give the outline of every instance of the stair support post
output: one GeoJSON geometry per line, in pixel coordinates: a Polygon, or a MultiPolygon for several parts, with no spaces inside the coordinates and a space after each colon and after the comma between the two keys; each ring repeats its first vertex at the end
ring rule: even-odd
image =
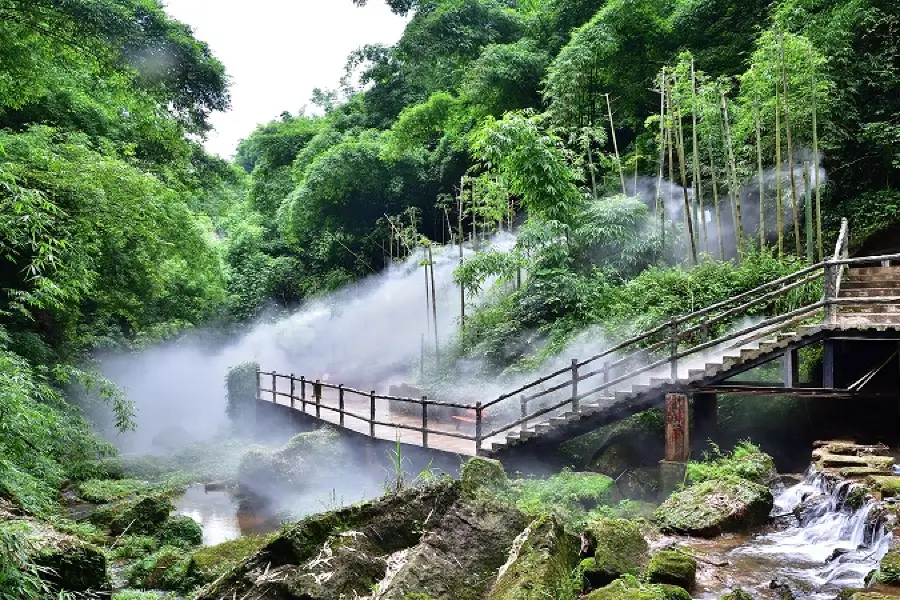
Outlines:
{"type": "Polygon", "coordinates": [[[476,455],[480,455],[482,447],[482,414],[483,410],[481,401],[477,401],[475,408],[475,437],[476,455]]]}
{"type": "Polygon", "coordinates": [[[836,367],[835,356],[835,341],[827,339],[823,343],[823,361],[822,366],[823,368],[822,385],[824,389],[835,389],[835,371],[836,367]]]}
{"type": "Polygon", "coordinates": [[[571,362],[572,378],[572,408],[573,412],[578,412],[579,408],[578,387],[578,360],[573,358],[571,362]]]}
{"type": "Polygon", "coordinates": [[[423,395],[421,403],[422,409],[422,434],[423,448],[428,448],[428,413],[427,396],[423,395]]]}
{"type": "Polygon", "coordinates": [[[677,356],[678,352],[678,324],[677,320],[672,320],[670,324],[671,330],[670,350],[671,368],[671,378],[674,383],[678,378],[678,360],[677,356]]]}
{"type": "Polygon", "coordinates": [[[783,383],[785,388],[792,388],[796,387],[799,380],[799,357],[797,349],[793,349],[783,353],[783,383]]]}
{"type": "Polygon", "coordinates": [[[339,426],[343,429],[345,422],[345,399],[343,383],[338,386],[339,398],[339,426]]]}

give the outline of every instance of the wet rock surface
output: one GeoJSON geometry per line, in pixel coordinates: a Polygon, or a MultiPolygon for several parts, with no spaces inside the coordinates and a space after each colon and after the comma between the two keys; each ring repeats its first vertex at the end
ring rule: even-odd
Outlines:
{"type": "Polygon", "coordinates": [[[585,559],[580,563],[586,581],[593,587],[605,586],[623,575],[639,576],[643,574],[649,559],[649,547],[636,522],[622,519],[599,519],[588,523],[586,535],[589,546],[593,551],[593,556],[585,559]]]}
{"type": "Polygon", "coordinates": [[[765,524],[773,507],[773,495],[767,487],[742,479],[730,478],[705,481],[690,487],[669,497],[655,513],[655,520],[664,531],[707,537],[727,532],[740,531],[765,524]]]}

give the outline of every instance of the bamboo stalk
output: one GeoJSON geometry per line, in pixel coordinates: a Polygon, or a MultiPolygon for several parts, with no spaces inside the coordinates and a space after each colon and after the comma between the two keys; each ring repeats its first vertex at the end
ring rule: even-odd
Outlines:
{"type": "Polygon", "coordinates": [[[782,78],[784,98],[784,112],[785,128],[789,166],[789,174],[791,186],[791,193],[795,240],[795,249],[798,257],[801,253],[800,229],[799,220],[799,211],[794,164],[794,160],[790,122],[789,89],[787,71],[785,65],[783,35],[779,36],[780,49],[782,78]]]}
{"type": "Polygon", "coordinates": [[[760,116],[758,105],[754,104],[754,115],[756,135],[756,139],[759,187],[759,227],[760,249],[764,249],[766,244],[765,225],[765,190],[762,153],[760,116]]]}
{"type": "Polygon", "coordinates": [[[736,162],[734,153],[726,98],[724,93],[721,94],[723,117],[723,124],[725,129],[731,172],[732,204],[734,212],[734,220],[736,224],[736,244],[739,258],[743,252],[743,235],[744,237],[741,209],[740,190],[738,186],[736,166],[736,162]]]}
{"type": "Polygon", "coordinates": [[[783,257],[784,251],[783,194],[781,145],[780,110],[780,94],[776,83],[775,98],[776,102],[775,109],[775,132],[776,138],[775,142],[776,160],[776,204],[777,218],[778,240],[778,255],[783,257]]]}
{"type": "Polygon", "coordinates": [[[617,142],[617,138],[614,126],[613,116],[609,94],[605,94],[607,106],[612,139],[622,187],[622,193],[627,195],[625,181],[624,172],[620,158],[617,142]]]}
{"type": "MultiPolygon", "coordinates": [[[[692,217],[692,204],[689,197],[687,185],[686,173],[684,141],[683,137],[682,116],[679,109],[675,108],[673,114],[676,124],[675,135],[678,155],[685,214],[685,221],[690,245],[692,264],[696,265],[698,261],[697,244],[694,229],[694,221],[692,217]]],[[[677,79],[673,77],[673,85],[677,87],[677,79]]]]}
{"type": "Polygon", "coordinates": [[[811,179],[809,170],[810,166],[809,162],[805,160],[803,173],[804,181],[805,215],[806,252],[808,262],[812,263],[814,259],[813,215],[812,204],[811,179]]]}
{"type": "Polygon", "coordinates": [[[697,99],[696,72],[693,58],[691,61],[691,89],[692,139],[692,150],[693,176],[695,205],[699,206],[700,225],[701,229],[702,245],[705,252],[709,253],[709,248],[702,188],[702,180],[700,171],[699,152],[697,111],[697,99]]]}
{"type": "Polygon", "coordinates": [[[656,194],[656,207],[660,222],[660,231],[662,246],[665,247],[665,208],[662,196],[662,182],[664,173],[665,151],[666,145],[665,138],[665,68],[664,66],[661,73],[660,90],[660,134],[659,169],[656,194]]]}
{"type": "Polygon", "coordinates": [[[717,176],[713,150],[713,135],[710,127],[708,136],[709,140],[708,150],[714,201],[714,209],[716,222],[720,261],[725,259],[724,242],[722,232],[722,226],[719,197],[717,176]]]}
{"type": "MultiPolygon", "coordinates": [[[[463,265],[464,259],[463,249],[464,235],[463,225],[464,195],[464,184],[465,178],[463,178],[460,191],[458,209],[459,262],[460,269],[463,265]]],[[[465,290],[462,282],[460,282],[460,328],[464,330],[465,322],[465,290]]]]}
{"type": "Polygon", "coordinates": [[[672,137],[672,103],[671,94],[667,80],[664,84],[665,88],[667,114],[666,125],[666,141],[668,148],[668,192],[667,196],[670,207],[673,201],[672,194],[672,187],[675,180],[674,171],[674,151],[672,137]]]}
{"type": "Polygon", "coordinates": [[[817,234],[818,258],[819,262],[823,260],[823,243],[822,224],[821,199],[819,173],[819,151],[818,138],[817,115],[817,84],[815,63],[812,54],[812,49],[809,52],[811,67],[812,81],[812,115],[814,170],[815,205],[817,234]]]}
{"type": "Polygon", "coordinates": [[[436,298],[436,290],[434,274],[434,264],[431,244],[429,241],[428,248],[428,263],[430,266],[430,273],[432,313],[432,320],[434,331],[434,341],[435,345],[436,361],[439,361],[440,351],[438,333],[436,298]]]}

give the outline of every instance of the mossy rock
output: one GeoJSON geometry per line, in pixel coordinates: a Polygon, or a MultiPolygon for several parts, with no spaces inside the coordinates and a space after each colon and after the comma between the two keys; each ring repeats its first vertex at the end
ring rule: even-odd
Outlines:
{"type": "Polygon", "coordinates": [[[181,515],[168,518],[159,529],[157,537],[161,545],[168,545],[186,549],[202,544],[202,528],[192,518],[181,515]]]}
{"type": "Polygon", "coordinates": [[[473,494],[480,488],[495,491],[504,490],[510,485],[502,464],[498,461],[479,457],[475,457],[468,460],[462,467],[460,478],[464,494],[473,494]]]}
{"type": "Polygon", "coordinates": [[[114,535],[119,535],[125,532],[137,535],[152,535],[156,533],[175,508],[168,496],[161,493],[157,493],[124,500],[99,508],[88,517],[88,521],[105,529],[114,535]]]}
{"type": "Polygon", "coordinates": [[[858,591],[849,596],[849,600],[896,600],[900,596],[869,591],[858,591]]]}
{"type": "Polygon", "coordinates": [[[693,587],[696,577],[697,563],[694,558],[683,552],[676,550],[661,550],[653,555],[648,563],[646,575],[649,582],[654,583],[675,585],[689,590],[693,587]]]}
{"type": "Polygon", "coordinates": [[[741,589],[735,589],[729,593],[722,596],[720,600],[754,600],[752,596],[748,593],[741,589]]]}
{"type": "Polygon", "coordinates": [[[73,537],[53,532],[49,535],[38,534],[36,543],[37,549],[32,558],[35,564],[47,570],[43,577],[53,588],[71,592],[102,592],[109,589],[109,582],[107,576],[107,562],[104,553],[97,548],[73,537]]]}
{"type": "Polygon", "coordinates": [[[624,575],[640,576],[646,567],[649,557],[648,545],[636,522],[623,519],[598,519],[588,523],[586,533],[595,549],[594,556],[585,559],[580,563],[584,575],[591,587],[599,587],[607,585],[624,575]]]}
{"type": "Polygon", "coordinates": [[[188,572],[191,577],[199,582],[206,583],[213,581],[226,573],[264,546],[274,540],[277,533],[264,536],[249,535],[219,544],[198,549],[191,554],[188,572]]]}
{"type": "Polygon", "coordinates": [[[116,545],[111,551],[110,555],[115,560],[132,560],[142,558],[152,553],[159,547],[159,543],[156,538],[149,536],[126,535],[120,538],[116,541],[116,545]]]}
{"type": "Polygon", "coordinates": [[[654,519],[664,531],[707,537],[711,537],[724,532],[741,531],[766,523],[773,506],[773,496],[767,487],[738,478],[729,478],[704,481],[672,495],[661,505],[654,515],[654,519]]]}
{"type": "Polygon", "coordinates": [[[900,495],[900,476],[871,476],[867,478],[866,483],[871,489],[880,493],[883,498],[894,497],[900,495]]]}
{"type": "Polygon", "coordinates": [[[691,600],[690,594],[681,587],[667,584],[645,584],[632,577],[626,577],[615,581],[608,585],[592,592],[581,600],[691,600]]]}
{"type": "Polygon", "coordinates": [[[342,470],[349,462],[350,456],[338,433],[331,427],[323,427],[317,430],[295,435],[283,449],[274,452],[264,447],[255,447],[244,453],[237,468],[237,480],[242,488],[251,492],[268,495],[276,491],[295,491],[305,489],[309,484],[314,470],[320,483],[329,477],[336,478],[341,477],[342,470]]]}
{"type": "Polygon", "coordinates": [[[492,589],[488,596],[488,600],[542,600],[546,598],[559,598],[572,589],[572,572],[577,560],[578,548],[578,540],[565,532],[562,526],[552,517],[544,516],[533,521],[519,537],[515,540],[507,562],[500,571],[492,589]]]}
{"type": "Polygon", "coordinates": [[[156,552],[138,561],[130,567],[127,573],[128,584],[133,587],[186,592],[195,585],[188,575],[189,557],[183,549],[172,546],[163,546],[156,552]]]}
{"type": "Polygon", "coordinates": [[[894,546],[887,552],[880,562],[879,569],[876,575],[876,579],[879,583],[891,585],[900,585],[900,546],[894,546]]]}

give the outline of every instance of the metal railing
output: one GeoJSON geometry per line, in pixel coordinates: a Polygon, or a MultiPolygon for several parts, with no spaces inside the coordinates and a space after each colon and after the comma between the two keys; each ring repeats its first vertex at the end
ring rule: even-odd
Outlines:
{"type": "MultiPolygon", "coordinates": [[[[338,408],[321,403],[321,392],[311,401],[306,397],[305,386],[310,383],[301,377],[301,402],[315,405],[317,417],[322,409],[339,412],[342,427],[346,416],[370,423],[370,435],[374,437],[376,424],[422,432],[422,446],[428,447],[428,435],[433,434],[474,441],[477,453],[490,438],[548,420],[565,412],[577,413],[589,403],[595,409],[616,404],[616,392],[630,394],[661,385],[675,384],[690,377],[692,361],[703,367],[706,353],[727,361],[727,352],[806,323],[836,325],[841,307],[893,303],[900,303],[900,297],[839,297],[845,270],[851,266],[877,265],[884,266],[900,260],[900,254],[848,258],[849,238],[846,218],[842,223],[834,253],[831,258],[699,310],[678,316],[645,332],[622,341],[586,359],[572,359],[569,364],[489,401],[470,404],[380,395],[316,381],[314,386],[339,390],[338,408]],[[429,406],[461,409],[469,412],[474,423],[474,434],[466,434],[429,427],[429,406]],[[376,399],[419,405],[421,409],[421,426],[376,419],[376,399]],[[351,414],[344,409],[344,399],[347,393],[368,398],[371,407],[368,415],[351,414]],[[740,322],[748,317],[755,319],[749,325],[740,322]],[[808,303],[812,296],[820,298],[808,303]]],[[[259,388],[261,393],[271,393],[273,401],[285,393],[277,391],[277,378],[288,377],[272,373],[259,373],[273,378],[272,390],[259,388]]],[[[290,376],[290,399],[293,407],[296,377],[290,376]]]]}

